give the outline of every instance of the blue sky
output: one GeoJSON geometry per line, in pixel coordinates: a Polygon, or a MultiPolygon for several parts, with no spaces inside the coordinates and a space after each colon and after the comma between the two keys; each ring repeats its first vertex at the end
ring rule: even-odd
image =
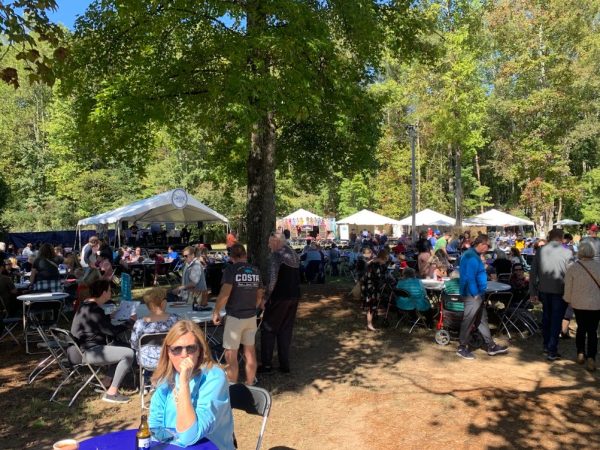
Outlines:
{"type": "Polygon", "coordinates": [[[72,29],[77,15],[82,15],[85,11],[87,7],[93,0],[57,0],[58,10],[54,12],[49,12],[49,17],[53,22],[62,23],[70,29],[72,29]]]}

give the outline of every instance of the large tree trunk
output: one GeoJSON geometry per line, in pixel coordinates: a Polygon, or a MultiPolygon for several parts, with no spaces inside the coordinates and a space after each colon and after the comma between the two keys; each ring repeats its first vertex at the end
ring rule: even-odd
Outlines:
{"type": "MultiPolygon", "coordinates": [[[[247,165],[247,202],[246,217],[249,260],[260,267],[263,277],[267,275],[267,264],[269,252],[268,243],[269,235],[275,228],[275,133],[274,116],[269,106],[264,103],[265,99],[261,97],[259,89],[249,101],[262,112],[253,127],[251,135],[250,149],[247,165]]],[[[248,63],[253,78],[257,80],[268,77],[270,66],[270,58],[267,50],[260,46],[260,37],[266,33],[267,27],[267,14],[265,10],[265,3],[260,0],[249,0],[245,3],[246,13],[248,38],[257,45],[249,50],[248,63]]]]}
{"type": "Polygon", "coordinates": [[[268,245],[269,233],[275,229],[275,129],[272,112],[268,112],[255,124],[251,139],[251,146],[247,164],[247,209],[246,218],[248,237],[248,253],[250,261],[260,267],[262,274],[266,276],[267,261],[269,252],[268,245]]]}

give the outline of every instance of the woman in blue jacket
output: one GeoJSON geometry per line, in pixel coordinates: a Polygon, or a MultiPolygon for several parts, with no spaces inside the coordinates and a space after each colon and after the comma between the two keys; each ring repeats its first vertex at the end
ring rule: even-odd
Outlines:
{"type": "Polygon", "coordinates": [[[221,450],[233,450],[233,419],[230,404],[228,383],[225,373],[213,360],[207,343],[198,325],[188,320],[182,320],[173,325],[164,341],[158,366],[151,379],[157,388],[151,399],[149,423],[150,428],[162,428],[174,431],[176,436],[174,444],[184,447],[194,444],[203,438],[207,438],[221,450]]]}

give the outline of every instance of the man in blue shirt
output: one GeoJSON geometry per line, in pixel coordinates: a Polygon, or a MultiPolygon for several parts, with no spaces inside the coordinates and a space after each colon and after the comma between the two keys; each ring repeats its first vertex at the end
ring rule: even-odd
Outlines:
{"type": "Polygon", "coordinates": [[[460,294],[464,304],[464,313],[459,336],[459,346],[456,354],[466,359],[475,359],[473,353],[469,351],[468,346],[471,334],[476,325],[487,346],[488,355],[492,356],[507,352],[507,347],[496,344],[491,337],[484,300],[487,284],[487,277],[486,270],[481,257],[489,248],[489,239],[487,235],[481,234],[474,241],[471,247],[462,256],[460,262],[460,294]]]}

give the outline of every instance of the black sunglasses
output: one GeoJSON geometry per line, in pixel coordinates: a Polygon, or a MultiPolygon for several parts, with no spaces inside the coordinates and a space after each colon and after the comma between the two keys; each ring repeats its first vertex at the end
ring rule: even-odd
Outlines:
{"type": "Polygon", "coordinates": [[[189,355],[194,354],[199,351],[199,347],[196,343],[192,345],[184,346],[169,346],[168,348],[171,354],[175,356],[177,356],[181,355],[184,349],[186,350],[186,354],[189,355]]]}
{"type": "Polygon", "coordinates": [[[186,258],[193,255],[189,254],[183,254],[183,257],[187,257],[186,258]]]}

